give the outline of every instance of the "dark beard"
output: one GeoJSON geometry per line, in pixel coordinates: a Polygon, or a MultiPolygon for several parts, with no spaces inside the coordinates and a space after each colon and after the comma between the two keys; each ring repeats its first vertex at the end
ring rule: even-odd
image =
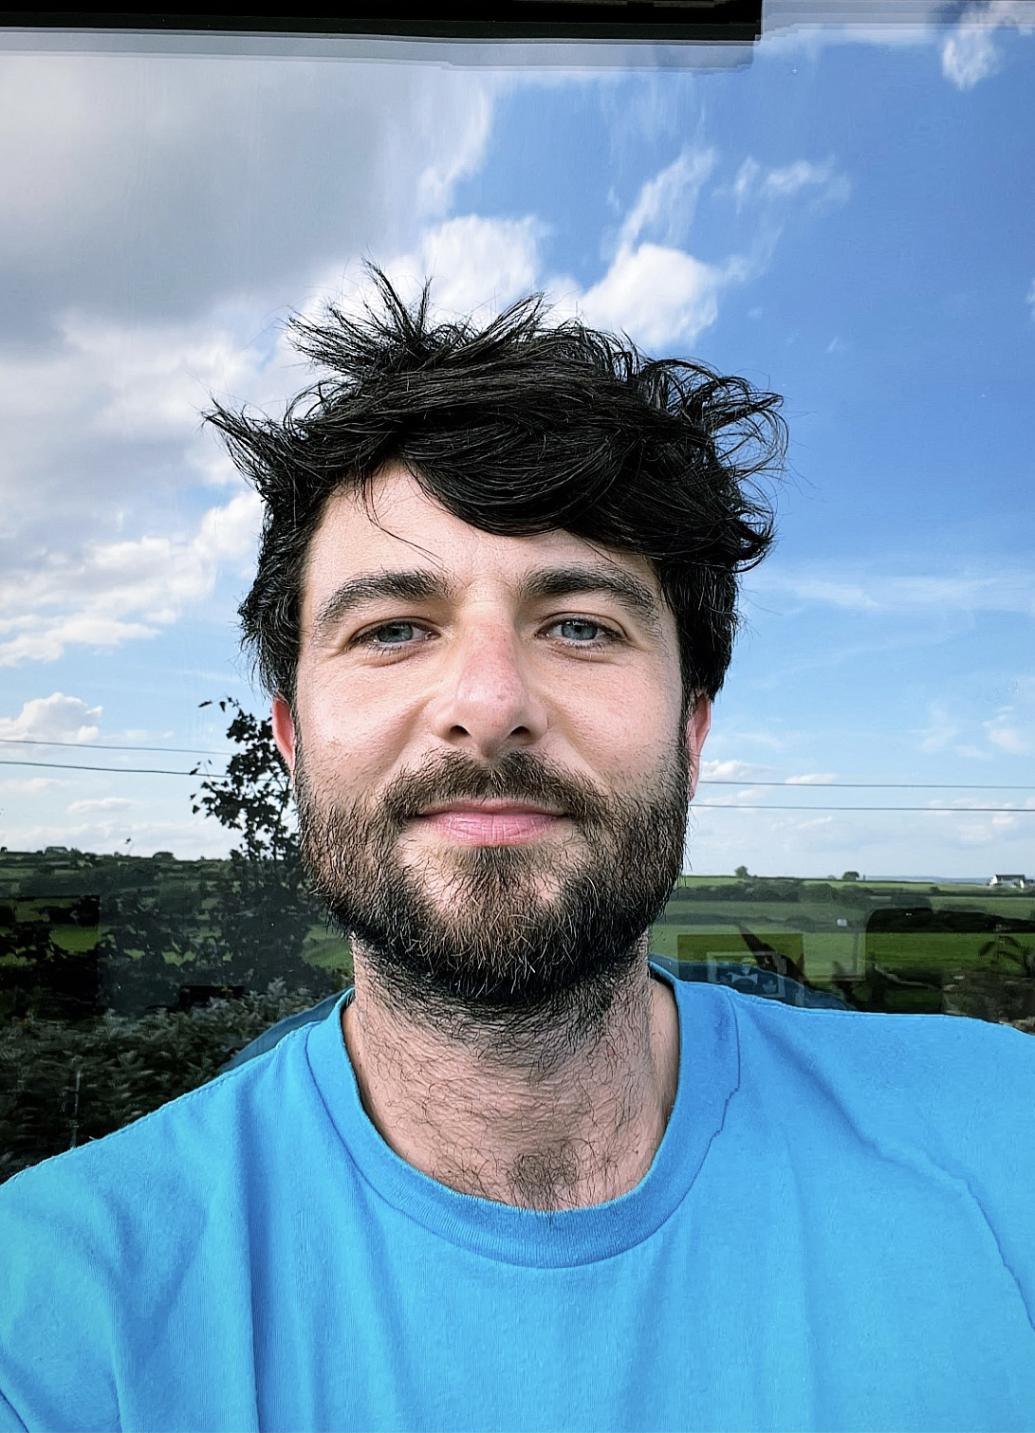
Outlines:
{"type": "Polygon", "coordinates": [[[472,1041],[496,1058],[533,1057],[540,1068],[560,1061],[604,1034],[612,1008],[644,963],[643,937],[666,905],[682,866],[689,800],[689,763],[682,734],[657,785],[643,796],[600,798],[594,789],[554,779],[524,751],[509,752],[490,773],[456,752],[449,754],[429,777],[413,776],[406,792],[391,791],[372,814],[334,802],[315,787],[296,744],[295,784],[302,856],[313,884],[335,925],[361,947],[364,973],[389,1009],[455,1040],[472,1041]],[[401,844],[414,811],[459,798],[506,797],[540,803],[569,812],[571,838],[549,836],[524,846],[427,846],[409,863],[401,858],[401,844]],[[424,890],[425,869],[444,887],[441,904],[424,890]],[[544,874],[558,891],[539,890],[544,874]]]}

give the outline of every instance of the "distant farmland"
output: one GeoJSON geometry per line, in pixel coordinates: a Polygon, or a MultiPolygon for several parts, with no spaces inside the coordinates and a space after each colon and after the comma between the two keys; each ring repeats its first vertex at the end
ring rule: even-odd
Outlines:
{"type": "MultiPolygon", "coordinates": [[[[962,982],[986,987],[1009,983],[1012,1001],[1031,1004],[1030,989],[1035,987],[1035,893],[917,882],[854,881],[683,875],[649,936],[653,953],[690,962],[736,962],[781,971],[865,1009],[936,1010],[952,1007],[951,991],[962,982]]],[[[127,952],[190,977],[195,947],[211,941],[232,869],[228,861],[180,861],[168,854],[150,858],[100,856],[52,848],[43,854],[0,851],[0,991],[7,992],[7,1013],[14,1009],[9,992],[30,978],[42,982],[51,967],[67,970],[69,960],[88,959],[105,937],[118,931],[119,909],[128,903],[154,917],[154,928],[175,933],[175,946],[127,952]]],[[[326,926],[315,909],[294,935],[301,963],[339,983],[352,973],[348,944],[326,926]]]]}

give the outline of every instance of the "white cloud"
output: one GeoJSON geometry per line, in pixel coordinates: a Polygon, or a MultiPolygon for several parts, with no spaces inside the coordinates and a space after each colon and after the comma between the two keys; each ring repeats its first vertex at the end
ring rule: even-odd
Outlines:
{"type": "Polygon", "coordinates": [[[1028,570],[983,572],[963,569],[950,577],[929,574],[889,575],[869,566],[863,574],[846,573],[842,563],[837,575],[829,575],[819,567],[780,568],[753,572],[748,582],[753,591],[785,594],[800,601],[871,613],[943,614],[957,612],[1006,612],[1035,617],[1035,579],[1028,570]]]}
{"type": "Polygon", "coordinates": [[[84,375],[92,378],[97,396],[90,425],[97,434],[122,439],[146,439],[149,443],[167,436],[182,437],[197,425],[200,413],[209,406],[209,394],[241,388],[254,382],[258,358],[227,328],[207,317],[204,321],[143,325],[119,323],[72,311],[65,314],[59,322],[66,353],[84,375]]]}
{"type": "MultiPolygon", "coordinates": [[[[942,839],[947,838],[958,847],[983,847],[999,843],[1011,835],[1022,837],[1031,824],[1022,820],[1019,814],[1032,809],[1031,803],[1013,802],[1007,799],[997,799],[994,804],[1003,809],[988,812],[981,809],[993,804],[988,797],[966,797],[945,801],[932,801],[927,803],[928,810],[953,817],[950,823],[947,818],[941,832],[942,839]]],[[[1024,869],[1023,861],[1016,869],[1024,869]]],[[[1000,863],[996,869],[1005,869],[1000,863]]]]}
{"type": "MultiPolygon", "coordinates": [[[[742,782],[747,786],[753,782],[770,781],[780,781],[787,786],[821,786],[838,780],[835,772],[792,774],[781,778],[774,773],[774,768],[736,759],[704,760],[701,765],[701,782],[742,782]]],[[[767,787],[771,799],[775,799],[772,787],[767,787]]]]}
{"type": "Polygon", "coordinates": [[[835,161],[831,158],[821,164],[800,158],[786,165],[765,169],[750,155],[741,164],[730,188],[739,212],[749,201],[776,203],[798,198],[807,190],[812,202],[826,205],[846,202],[851,192],[850,179],[836,168],[835,161]]]}
{"type": "Polygon", "coordinates": [[[1023,755],[1030,754],[1035,748],[1029,736],[1024,734],[1018,727],[1008,725],[1002,716],[984,724],[990,742],[1008,754],[1023,755]]]}
{"type": "MultiPolygon", "coordinates": [[[[795,55],[803,52],[813,59],[829,47],[861,44],[900,49],[932,46],[940,32],[936,24],[945,0],[886,0],[883,5],[877,0],[844,16],[832,14],[828,23],[811,24],[804,21],[801,0],[766,0],[764,33],[758,47],[758,53],[766,58],[795,55]]],[[[821,13],[823,7],[812,7],[813,13],[821,13]]]]}
{"type": "MultiPolygon", "coordinates": [[[[449,211],[456,185],[483,164],[497,95],[513,84],[497,75],[434,65],[395,66],[387,103],[383,65],[295,57],[28,53],[0,55],[0,107],[11,123],[0,124],[0,261],[9,298],[0,361],[0,573],[43,570],[53,554],[64,577],[80,571],[87,581],[98,551],[114,539],[188,538],[183,511],[185,489],[241,487],[240,477],[212,431],[197,432],[212,392],[234,407],[240,393],[261,404],[264,385],[285,398],[297,391],[304,364],[295,353],[290,374],[277,367],[275,325],[315,272],[326,271],[335,254],[406,248],[430,214],[449,211]]],[[[78,627],[19,605],[0,607],[5,663],[57,658],[71,641],[110,647],[154,633],[149,603],[140,614],[95,611],[78,627]]]]}
{"type": "Polygon", "coordinates": [[[50,696],[30,699],[24,703],[18,715],[11,717],[0,717],[0,737],[10,740],[27,739],[37,741],[90,742],[96,739],[100,729],[98,723],[102,713],[102,706],[89,707],[82,699],[54,691],[50,696]]]}
{"type": "Polygon", "coordinates": [[[946,701],[935,700],[929,703],[927,725],[913,729],[912,735],[918,738],[918,749],[926,753],[949,752],[965,758],[989,760],[994,756],[1028,756],[1035,752],[1035,678],[1022,676],[1015,679],[1013,700],[998,706],[990,718],[966,709],[958,700],[946,701]]]}
{"type": "Polygon", "coordinates": [[[468,96],[455,89],[447,95],[426,96],[429,132],[439,135],[449,134],[455,147],[451,154],[445,147],[421,172],[416,187],[418,212],[426,218],[438,217],[448,212],[457,182],[478,172],[484,161],[492,126],[493,103],[488,91],[475,91],[468,96]],[[460,101],[459,112],[452,112],[451,101],[460,101]]]}
{"type": "Polygon", "coordinates": [[[0,795],[11,795],[24,797],[38,795],[46,790],[64,785],[64,782],[51,778],[31,777],[33,778],[15,778],[0,780],[0,795]]]}
{"type": "Polygon", "coordinates": [[[973,6],[966,11],[959,23],[944,39],[941,46],[941,62],[944,76],[960,90],[968,90],[995,74],[1002,66],[1002,56],[992,37],[998,29],[1012,26],[1024,34],[1030,34],[1035,28],[1031,5],[1025,0],[992,0],[992,3],[973,6]]]}
{"type": "Polygon", "coordinates": [[[646,231],[666,243],[677,243],[690,229],[700,192],[715,167],[716,153],[714,149],[694,149],[686,148],[673,162],[644,184],[621,227],[618,242],[618,249],[631,248],[646,231]]]}
{"type": "MultiPolygon", "coordinates": [[[[192,532],[182,519],[184,474],[208,488],[244,485],[213,431],[198,432],[200,414],[209,404],[209,393],[248,392],[259,405],[290,398],[313,377],[311,368],[269,323],[256,337],[254,312],[236,302],[195,321],[128,325],[70,311],[60,318],[56,350],[30,363],[0,360],[0,421],[14,436],[0,457],[0,498],[8,490],[9,556],[0,585],[0,666],[59,659],[71,645],[113,650],[127,642],[149,638],[210,595],[221,572],[247,571],[253,558],[262,508],[254,490],[243,491],[200,516],[192,532]],[[50,395],[62,391],[67,415],[53,444],[47,439],[50,395]],[[92,441],[104,474],[96,484],[81,466],[92,441]],[[144,470],[131,471],[135,450],[147,452],[144,470]],[[76,511],[77,494],[90,499],[86,512],[76,511]]],[[[385,265],[406,299],[414,297],[424,275],[434,275],[432,301],[439,311],[470,312],[485,318],[536,286],[543,226],[537,219],[490,220],[469,214],[426,228],[415,251],[385,265]]],[[[345,269],[355,278],[348,298],[357,308],[372,286],[356,260],[345,269]]],[[[323,284],[311,287],[309,305],[314,312],[332,293],[329,275],[323,284]]]]}
{"type": "Polygon", "coordinates": [[[1026,756],[1035,753],[1035,677],[1018,677],[1014,683],[1014,700],[998,708],[992,717],[982,724],[986,738],[996,749],[1009,755],[1026,756]]]}
{"type": "Polygon", "coordinates": [[[771,751],[781,751],[785,749],[786,742],[784,737],[775,735],[772,731],[748,730],[738,728],[725,733],[719,731],[711,739],[711,746],[724,741],[736,745],[746,743],[760,746],[771,751]]]}
{"type": "Polygon", "coordinates": [[[423,234],[420,247],[421,274],[434,275],[432,297],[437,309],[472,315],[477,323],[487,321],[498,310],[535,287],[539,264],[538,246],[548,227],[531,215],[518,220],[489,219],[470,214],[448,220],[423,234]]]}
{"type": "Polygon", "coordinates": [[[34,617],[30,629],[11,641],[0,644],[0,667],[16,666],[33,661],[49,662],[61,658],[68,646],[85,645],[98,649],[111,650],[128,641],[154,636],[157,629],[144,624],[120,622],[99,616],[89,617],[72,615],[62,618],[34,617]]]}
{"type": "Polygon", "coordinates": [[[967,90],[994,74],[1000,67],[1000,56],[992,38],[992,32],[986,25],[964,22],[944,40],[941,54],[943,74],[960,90],[967,90]]]}
{"type": "MultiPolygon", "coordinates": [[[[746,259],[735,256],[721,265],[708,264],[679,249],[650,242],[620,246],[602,279],[585,289],[567,277],[542,275],[540,245],[550,230],[534,216],[503,220],[466,214],[427,229],[414,250],[386,260],[381,264],[405,303],[415,301],[425,276],[432,275],[431,308],[444,316],[464,314],[483,324],[509,303],[535,289],[542,289],[550,304],[553,323],[573,315],[599,328],[627,331],[637,344],[660,347],[670,343],[690,343],[717,320],[719,294],[728,286],[746,281],[755,271],[746,259]]],[[[330,299],[349,317],[360,315],[375,288],[356,260],[341,269],[327,272],[311,286],[301,312],[308,317],[318,317],[330,299]]],[[[698,159],[677,162],[641,191],[622,232],[632,234],[648,226],[661,196],[689,183],[701,166],[698,159]]],[[[286,366],[291,348],[284,334],[281,360],[286,366]]]]}
{"type": "Polygon", "coordinates": [[[757,775],[758,769],[755,764],[733,759],[725,760],[704,760],[701,764],[701,780],[708,781],[748,780],[757,775]]]}
{"type": "Polygon", "coordinates": [[[745,787],[732,792],[700,792],[692,804],[692,808],[703,802],[707,803],[707,807],[728,807],[732,808],[743,805],[753,805],[764,799],[763,791],[758,788],[745,787]]]}
{"type": "Polygon", "coordinates": [[[925,753],[937,753],[953,746],[961,732],[960,723],[945,704],[936,701],[929,704],[928,719],[926,726],[913,729],[912,733],[918,740],[918,749],[925,753]]]}
{"type": "Polygon", "coordinates": [[[181,510],[185,485],[197,480],[206,486],[223,485],[235,474],[211,430],[199,432],[201,413],[210,406],[210,395],[259,388],[265,355],[251,339],[255,318],[218,311],[196,320],[175,324],[127,324],[66,311],[55,319],[56,343],[39,354],[0,353],[0,428],[5,434],[0,456],[0,539],[5,545],[0,569],[11,570],[17,558],[31,555],[36,569],[92,538],[99,541],[147,522],[166,532],[181,510]],[[62,417],[58,424],[53,419],[54,393],[61,393],[62,417]]]}
{"type": "Polygon", "coordinates": [[[0,86],[7,122],[0,126],[0,178],[8,201],[0,212],[0,263],[15,290],[34,290],[63,306],[76,294],[95,293],[102,309],[156,313],[207,309],[216,293],[296,283],[298,274],[327,256],[335,242],[351,252],[386,234],[394,245],[422,218],[447,211],[457,182],[482,164],[496,97],[509,83],[500,75],[446,64],[365,64],[345,56],[96,53],[15,53],[0,55],[0,86]]]}
{"type": "Polygon", "coordinates": [[[1026,297],[1026,301],[1030,308],[1033,321],[1035,321],[1035,279],[1033,279],[1026,297]]]}
{"type": "MultiPolygon", "coordinates": [[[[487,218],[469,213],[424,228],[412,250],[381,258],[378,262],[405,304],[414,304],[426,279],[431,279],[430,302],[432,311],[443,316],[471,316],[475,322],[486,322],[499,310],[538,286],[541,242],[549,232],[549,225],[531,215],[516,219],[487,218]]],[[[305,319],[320,321],[330,301],[348,318],[361,317],[369,303],[377,306],[376,287],[360,259],[354,258],[318,272],[307,286],[299,311],[305,319]]],[[[291,393],[298,387],[298,355],[284,329],[278,339],[277,371],[291,382],[291,393]]]]}
{"type": "Polygon", "coordinates": [[[69,812],[82,815],[122,811],[140,804],[128,798],[116,797],[106,797],[93,799],[85,799],[72,802],[67,808],[69,812]]]}
{"type": "Polygon", "coordinates": [[[578,305],[586,321],[599,328],[628,332],[637,344],[657,348],[676,343],[690,344],[717,320],[719,292],[738,275],[733,265],[724,269],[703,262],[682,251],[644,242],[637,249],[620,249],[604,278],[583,293],[578,305]]]}
{"type": "MultiPolygon", "coordinates": [[[[720,809],[691,806],[686,852],[688,867],[698,874],[729,873],[742,862],[755,874],[821,877],[854,868],[871,877],[897,875],[916,878],[936,876],[985,879],[995,870],[1028,870],[1031,866],[1031,845],[1034,802],[1004,813],[982,813],[960,804],[917,811],[832,813],[743,811],[734,803],[723,803],[720,809]]],[[[1007,804],[978,800],[973,804],[1007,804]]]]}
{"type": "Polygon", "coordinates": [[[90,544],[74,556],[53,554],[45,567],[29,566],[0,583],[0,604],[13,612],[22,632],[0,645],[0,666],[12,666],[28,661],[54,661],[72,644],[111,649],[130,640],[151,636],[210,595],[222,570],[243,571],[254,553],[262,506],[255,491],[249,490],[204,513],[193,534],[174,537],[146,535],[123,542],[90,544]]]}

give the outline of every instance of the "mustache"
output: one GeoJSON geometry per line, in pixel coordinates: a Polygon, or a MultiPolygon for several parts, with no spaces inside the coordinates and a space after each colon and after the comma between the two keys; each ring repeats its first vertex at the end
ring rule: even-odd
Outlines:
{"type": "MultiPolygon", "coordinates": [[[[428,808],[470,801],[496,801],[539,806],[562,812],[577,820],[592,821],[600,812],[600,798],[576,782],[553,777],[538,765],[529,763],[522,753],[509,753],[494,769],[486,770],[473,766],[465,759],[449,759],[433,772],[418,771],[396,781],[377,802],[375,814],[390,823],[399,824],[419,816],[428,808]]],[[[325,782],[313,783],[299,745],[296,755],[294,778],[295,793],[300,815],[324,804],[325,782]]]]}

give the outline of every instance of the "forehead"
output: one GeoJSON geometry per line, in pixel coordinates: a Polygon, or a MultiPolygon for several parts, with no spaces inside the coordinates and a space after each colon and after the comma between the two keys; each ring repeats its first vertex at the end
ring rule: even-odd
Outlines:
{"type": "Polygon", "coordinates": [[[360,488],[337,493],[330,498],[308,548],[301,617],[306,628],[327,597],[351,574],[382,569],[421,566],[446,574],[461,588],[479,582],[516,582],[532,568],[567,563],[607,566],[635,577],[655,598],[660,609],[666,605],[652,563],[640,554],[621,552],[561,530],[521,537],[497,536],[469,525],[427,496],[407,470],[393,465],[371,484],[369,504],[365,504],[360,488]]]}

